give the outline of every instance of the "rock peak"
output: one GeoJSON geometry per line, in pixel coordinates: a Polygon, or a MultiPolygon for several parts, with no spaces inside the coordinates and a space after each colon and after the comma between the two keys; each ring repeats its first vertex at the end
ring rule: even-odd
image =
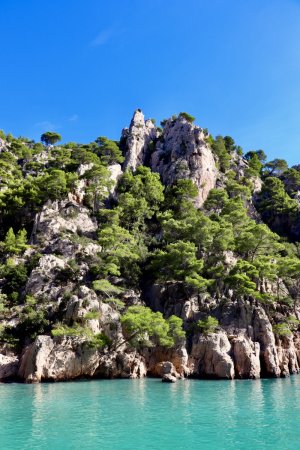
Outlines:
{"type": "Polygon", "coordinates": [[[138,165],[144,164],[146,158],[146,154],[150,141],[154,140],[157,134],[157,130],[155,126],[151,120],[145,120],[144,115],[140,109],[136,109],[134,113],[133,117],[131,121],[129,129],[124,129],[122,135],[126,142],[126,151],[125,156],[124,169],[130,169],[135,170],[138,165]]]}

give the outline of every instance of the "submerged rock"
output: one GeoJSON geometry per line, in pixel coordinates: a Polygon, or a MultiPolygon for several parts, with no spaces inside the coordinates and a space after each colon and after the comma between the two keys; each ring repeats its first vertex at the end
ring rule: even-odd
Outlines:
{"type": "Polygon", "coordinates": [[[178,380],[177,379],[176,377],[171,375],[172,374],[164,374],[162,377],[162,382],[173,383],[174,383],[178,380]]]}

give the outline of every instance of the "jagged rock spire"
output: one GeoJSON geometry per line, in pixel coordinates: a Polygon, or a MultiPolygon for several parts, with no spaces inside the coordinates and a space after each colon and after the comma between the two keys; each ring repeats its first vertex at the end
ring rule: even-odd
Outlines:
{"type": "Polygon", "coordinates": [[[201,206],[206,199],[210,190],[215,187],[218,172],[213,154],[205,139],[206,135],[200,127],[194,125],[183,116],[167,120],[161,135],[151,120],[145,120],[141,110],[137,109],[134,114],[129,129],[124,129],[122,133],[122,138],[126,143],[124,170],[129,169],[136,170],[137,166],[148,162],[152,170],[160,173],[163,183],[168,185],[181,178],[190,178],[198,188],[199,194],[196,202],[197,206],[201,206]],[[155,141],[155,148],[151,156],[149,149],[149,142],[155,141]]]}
{"type": "Polygon", "coordinates": [[[150,141],[156,138],[157,131],[155,126],[151,120],[145,120],[144,115],[140,109],[137,109],[134,114],[130,125],[129,129],[124,129],[122,133],[122,138],[126,140],[126,149],[124,167],[125,170],[129,168],[135,170],[138,165],[144,164],[145,160],[146,152],[150,141]]]}

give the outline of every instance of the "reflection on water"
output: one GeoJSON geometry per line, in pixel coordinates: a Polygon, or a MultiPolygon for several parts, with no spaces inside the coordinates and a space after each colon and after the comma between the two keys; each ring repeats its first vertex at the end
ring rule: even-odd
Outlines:
{"type": "Polygon", "coordinates": [[[162,383],[158,380],[105,380],[36,385],[0,385],[0,448],[5,450],[64,449],[138,450],[149,449],[158,450],[179,449],[244,449],[299,449],[298,426],[300,419],[300,377],[295,376],[289,379],[246,381],[215,381],[183,380],[173,384],[162,383]]]}

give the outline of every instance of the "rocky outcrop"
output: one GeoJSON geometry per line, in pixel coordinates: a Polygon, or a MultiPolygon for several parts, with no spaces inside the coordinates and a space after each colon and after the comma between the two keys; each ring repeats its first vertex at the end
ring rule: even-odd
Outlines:
{"type": "Polygon", "coordinates": [[[193,340],[192,348],[189,360],[189,366],[192,375],[203,378],[210,378],[233,379],[235,374],[233,361],[229,354],[231,346],[226,333],[219,331],[221,332],[204,335],[196,334],[193,340]]]}
{"type": "Polygon", "coordinates": [[[56,282],[56,277],[59,272],[67,267],[66,263],[63,259],[53,255],[43,255],[40,259],[37,267],[33,269],[28,280],[26,284],[25,290],[27,294],[32,295],[38,297],[44,297],[48,299],[56,299],[64,289],[60,282],[56,282]]]}
{"type": "Polygon", "coordinates": [[[62,201],[47,202],[40,213],[37,214],[35,220],[31,239],[31,243],[36,244],[41,244],[44,248],[51,243],[56,236],[60,237],[62,232],[69,232],[74,234],[78,234],[89,237],[94,236],[97,229],[97,223],[95,219],[90,217],[90,213],[88,209],[71,201],[66,200],[62,201]]]}
{"type": "Polygon", "coordinates": [[[271,376],[278,377],[281,373],[278,356],[275,343],[275,339],[271,324],[265,312],[262,307],[258,307],[254,309],[254,319],[253,326],[254,340],[260,343],[260,353],[261,367],[262,375],[267,376],[271,376]]]}
{"type": "Polygon", "coordinates": [[[18,375],[27,382],[39,382],[45,380],[53,380],[57,381],[61,380],[72,379],[84,376],[93,376],[99,363],[99,354],[78,339],[70,338],[61,338],[53,339],[49,336],[39,336],[34,343],[29,346],[23,354],[18,375]]]}
{"type": "Polygon", "coordinates": [[[1,138],[0,139],[0,152],[4,151],[5,149],[6,151],[7,146],[7,142],[1,138]]]}
{"type": "Polygon", "coordinates": [[[136,352],[122,353],[124,352],[113,352],[102,354],[98,351],[88,346],[87,343],[78,338],[52,338],[48,336],[39,336],[34,343],[27,347],[22,357],[18,374],[26,383],[33,383],[48,380],[60,381],[74,379],[82,377],[107,378],[139,378],[146,375],[146,367],[143,358],[136,352]]]}
{"type": "Polygon", "coordinates": [[[141,352],[146,362],[148,374],[152,376],[162,376],[162,365],[167,361],[171,364],[174,369],[174,375],[182,378],[189,375],[190,371],[188,364],[188,360],[189,358],[185,343],[181,343],[183,344],[171,349],[164,348],[157,346],[157,347],[145,349],[141,352]]]}
{"type": "Polygon", "coordinates": [[[144,164],[147,156],[147,152],[149,143],[155,139],[157,135],[157,131],[155,126],[151,120],[146,120],[145,122],[144,115],[138,108],[135,112],[132,120],[129,129],[124,129],[122,133],[122,140],[125,141],[126,150],[125,155],[124,170],[129,169],[135,170],[138,165],[144,164]]]}
{"type": "Polygon", "coordinates": [[[173,364],[169,361],[164,361],[162,362],[157,364],[157,367],[156,365],[158,375],[162,377],[163,378],[165,377],[179,378],[180,376],[177,372],[173,364]]]}
{"type": "Polygon", "coordinates": [[[17,378],[19,362],[19,357],[13,354],[0,354],[0,382],[9,380],[13,380],[17,378]]]}
{"type": "Polygon", "coordinates": [[[199,193],[196,202],[196,206],[201,206],[206,199],[210,190],[215,187],[217,178],[218,172],[213,154],[209,146],[206,141],[206,136],[203,130],[191,123],[182,116],[166,121],[162,135],[160,135],[151,120],[145,120],[142,111],[136,110],[129,129],[123,130],[122,139],[125,143],[125,158],[124,169],[130,169],[135,170],[138,165],[144,164],[148,164],[153,171],[160,173],[162,181],[166,186],[172,184],[177,180],[183,178],[188,178],[192,180],[197,187],[199,193]],[[153,148],[148,147],[151,141],[153,142],[153,148]]]}
{"type": "Polygon", "coordinates": [[[174,120],[168,120],[165,125],[162,136],[157,143],[155,151],[152,155],[150,165],[153,170],[160,173],[162,182],[167,185],[171,184],[176,180],[183,178],[191,179],[197,187],[199,192],[196,204],[200,207],[206,199],[210,190],[215,187],[218,172],[213,154],[209,146],[206,141],[206,136],[202,129],[192,124],[183,117],[179,117],[174,120]]]}
{"type": "Polygon", "coordinates": [[[260,346],[258,342],[254,342],[249,338],[245,336],[241,335],[240,336],[234,337],[231,342],[232,350],[235,372],[235,378],[248,379],[256,379],[260,378],[260,346]]]}
{"type": "Polygon", "coordinates": [[[176,315],[185,321],[195,319],[199,313],[199,295],[197,294],[187,296],[183,283],[173,283],[171,282],[164,285],[155,284],[149,287],[145,293],[145,297],[149,306],[155,311],[160,311],[167,317],[172,315],[176,315]]]}
{"type": "Polygon", "coordinates": [[[282,376],[289,376],[290,374],[294,374],[299,373],[299,352],[298,333],[295,338],[293,335],[286,336],[278,340],[277,346],[277,350],[281,375],[282,376]]]}
{"type": "Polygon", "coordinates": [[[127,353],[119,351],[120,352],[114,352],[103,355],[99,360],[99,364],[95,372],[95,376],[99,378],[142,378],[146,376],[147,372],[147,368],[144,360],[142,356],[136,351],[127,353]]]}

